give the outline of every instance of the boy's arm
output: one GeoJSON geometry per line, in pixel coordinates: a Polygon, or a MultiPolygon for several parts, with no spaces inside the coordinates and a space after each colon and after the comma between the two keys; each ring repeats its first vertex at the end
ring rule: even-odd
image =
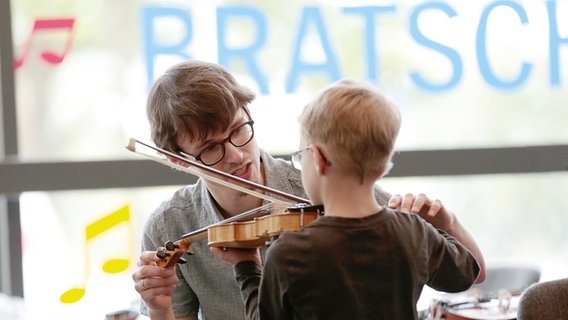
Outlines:
{"type": "Polygon", "coordinates": [[[253,261],[243,261],[234,266],[235,277],[241,290],[241,294],[245,307],[246,320],[254,320],[259,319],[259,309],[258,305],[260,280],[261,280],[262,267],[253,261]]]}
{"type": "Polygon", "coordinates": [[[392,196],[388,204],[390,208],[399,210],[403,212],[408,212],[416,214],[420,216],[436,228],[444,231],[448,234],[455,238],[473,254],[479,264],[480,270],[476,283],[484,282],[486,275],[486,268],[484,258],[482,253],[476,242],[471,235],[463,226],[459,221],[454,213],[446,209],[440,200],[431,200],[424,194],[420,194],[416,196],[412,194],[407,194],[403,197],[399,194],[392,196]]]}
{"type": "Polygon", "coordinates": [[[225,248],[210,247],[211,252],[219,258],[229,263],[233,266],[236,280],[241,290],[241,294],[245,307],[245,314],[247,320],[259,319],[258,301],[259,297],[259,289],[262,272],[262,264],[259,249],[253,249],[225,248]]]}

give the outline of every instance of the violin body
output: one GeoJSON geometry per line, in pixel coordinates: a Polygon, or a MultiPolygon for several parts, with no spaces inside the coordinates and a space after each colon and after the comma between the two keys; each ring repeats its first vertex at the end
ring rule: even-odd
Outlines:
{"type": "Polygon", "coordinates": [[[319,212],[305,212],[293,212],[274,214],[256,218],[252,221],[242,222],[237,222],[229,224],[212,226],[208,230],[208,246],[234,248],[256,248],[264,246],[267,241],[272,237],[288,231],[297,231],[317,219],[320,214],[319,212]]]}
{"type": "Polygon", "coordinates": [[[175,242],[168,241],[163,247],[157,250],[156,255],[162,259],[156,264],[161,267],[169,267],[178,263],[185,263],[185,259],[181,257],[186,253],[192,254],[190,250],[190,246],[192,242],[208,238],[208,246],[232,248],[258,248],[266,245],[266,243],[270,238],[283,232],[299,230],[313,221],[319,216],[323,214],[323,206],[310,206],[304,203],[289,206],[284,213],[271,213],[265,210],[255,211],[253,220],[245,221],[240,221],[245,217],[249,217],[249,212],[243,214],[240,218],[234,219],[228,219],[219,223],[191,232],[185,235],[179,240],[175,242]]]}

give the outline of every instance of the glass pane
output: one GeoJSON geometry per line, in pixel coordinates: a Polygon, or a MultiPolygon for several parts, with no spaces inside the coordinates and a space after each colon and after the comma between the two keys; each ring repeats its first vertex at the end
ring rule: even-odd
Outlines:
{"type": "Polygon", "coordinates": [[[135,269],[140,251],[140,231],[148,214],[174,191],[174,187],[124,190],[120,189],[54,192],[29,192],[21,195],[21,220],[22,224],[24,291],[28,319],[56,318],[61,319],[104,319],[106,313],[128,309],[138,310],[138,295],[134,289],[131,276],[135,269]]]}
{"type": "MultiPolygon", "coordinates": [[[[63,319],[101,319],[106,313],[136,306],[138,299],[131,278],[138,257],[140,233],[146,217],[162,201],[170,197],[176,187],[123,190],[113,190],[26,193],[21,197],[25,294],[27,308],[33,319],[48,315],[63,319]]],[[[423,192],[434,198],[440,198],[445,205],[456,213],[461,222],[472,234],[478,242],[489,266],[516,264],[535,266],[542,270],[542,280],[564,277],[568,268],[568,245],[565,240],[565,227],[568,223],[568,204],[563,193],[568,187],[567,173],[546,174],[469,176],[464,177],[406,178],[384,178],[380,185],[391,193],[423,192]]],[[[425,307],[433,292],[426,289],[418,307],[425,307]]]]}
{"type": "MultiPolygon", "coordinates": [[[[541,281],[551,280],[566,277],[568,268],[568,243],[565,239],[568,222],[568,202],[564,194],[568,187],[568,173],[545,173],[547,174],[485,175],[450,177],[406,178],[385,178],[379,184],[390,192],[404,194],[408,192],[418,193],[423,192],[433,199],[440,199],[446,207],[454,212],[478,243],[483,253],[488,267],[513,266],[524,266],[535,267],[541,270],[541,281]]],[[[426,287],[418,305],[420,310],[427,308],[432,297],[436,296],[436,291],[426,287]]]]}
{"type": "Polygon", "coordinates": [[[148,84],[168,67],[185,58],[225,63],[239,80],[259,94],[251,106],[257,125],[258,138],[262,146],[275,153],[288,153],[298,145],[296,118],[304,104],[323,86],[340,77],[365,78],[383,88],[388,96],[400,106],[403,114],[403,126],[399,141],[400,149],[452,148],[566,143],[568,130],[561,130],[568,115],[566,82],[568,53],[559,37],[568,27],[566,21],[557,18],[568,11],[568,2],[527,1],[497,5],[491,1],[449,1],[439,4],[433,2],[399,1],[391,5],[378,4],[363,11],[366,2],[285,2],[248,1],[246,5],[235,1],[216,2],[182,1],[155,4],[141,1],[96,2],[85,5],[72,2],[22,0],[12,2],[15,56],[20,64],[16,66],[17,97],[21,156],[27,159],[55,158],[72,160],[118,158],[126,157],[124,146],[131,135],[147,141],[149,134],[144,110],[148,84]]]}
{"type": "Polygon", "coordinates": [[[552,279],[565,276],[568,269],[568,244],[565,240],[566,226],[568,222],[568,202],[565,198],[564,192],[568,186],[568,173],[545,173],[547,174],[485,175],[453,177],[411,178],[385,178],[380,185],[390,192],[404,194],[408,192],[418,193],[423,192],[433,199],[441,199],[445,206],[455,212],[460,221],[471,233],[478,242],[488,265],[511,264],[518,264],[538,265],[542,270],[542,279],[552,279]]]}
{"type": "MultiPolygon", "coordinates": [[[[490,0],[430,2],[407,0],[369,5],[368,1],[246,1],[174,1],[150,3],[146,1],[63,1],[11,0],[16,78],[19,147],[22,161],[66,160],[71,161],[127,158],[124,146],[130,137],[150,141],[144,107],[149,83],[171,65],[186,58],[224,62],[241,82],[251,87],[259,95],[250,107],[255,121],[255,135],[261,146],[274,153],[285,154],[298,148],[297,118],[303,106],[322,87],[340,77],[365,78],[379,86],[402,110],[403,122],[398,149],[427,149],[566,144],[568,130],[562,130],[568,117],[566,81],[568,53],[560,37],[568,33],[567,1],[543,1],[495,2],[490,0]],[[217,28],[225,21],[226,29],[217,28]]],[[[25,193],[21,198],[25,296],[30,318],[102,319],[107,312],[128,308],[138,300],[130,277],[136,262],[142,225],[148,214],[176,188],[123,189],[25,193]]],[[[536,264],[543,269],[542,280],[566,276],[568,251],[565,235],[568,205],[563,191],[568,190],[566,173],[412,178],[386,178],[380,184],[390,192],[422,192],[441,199],[454,211],[479,242],[489,264],[512,263],[536,264]]]]}

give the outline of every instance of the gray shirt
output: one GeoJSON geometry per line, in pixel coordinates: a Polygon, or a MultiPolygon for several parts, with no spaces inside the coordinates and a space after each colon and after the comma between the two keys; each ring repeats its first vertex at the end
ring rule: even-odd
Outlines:
{"type": "MultiPolygon", "coordinates": [[[[187,263],[182,265],[178,264],[176,268],[179,281],[172,298],[173,310],[177,317],[186,316],[195,316],[200,312],[201,319],[243,320],[245,316],[244,305],[241,298],[241,292],[234,278],[232,266],[226,262],[215,257],[210,251],[206,240],[192,243],[191,250],[195,255],[186,256],[187,263]]],[[[177,191],[170,200],[163,202],[148,218],[143,229],[142,246],[142,251],[152,251],[163,245],[167,241],[176,241],[183,235],[194,230],[216,223],[224,219],[220,212],[216,208],[203,180],[199,179],[195,184],[187,186],[177,191]]],[[[266,185],[271,188],[308,199],[302,187],[301,172],[293,168],[288,161],[273,158],[266,152],[261,149],[261,159],[263,163],[266,175],[266,185]]],[[[379,204],[386,205],[390,195],[377,187],[376,193],[379,204]]],[[[141,308],[141,313],[147,315],[149,311],[142,301],[141,308]]]]}

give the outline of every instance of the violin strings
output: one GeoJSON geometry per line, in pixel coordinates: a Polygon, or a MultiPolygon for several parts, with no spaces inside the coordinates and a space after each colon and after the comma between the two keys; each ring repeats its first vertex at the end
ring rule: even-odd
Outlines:
{"type": "Polygon", "coordinates": [[[273,206],[272,202],[259,207],[245,212],[229,218],[199,229],[192,231],[181,236],[180,239],[181,240],[194,236],[201,233],[207,232],[208,228],[212,226],[222,225],[231,223],[236,222],[246,221],[256,217],[262,216],[270,213],[269,209],[270,210],[273,206]]]}

